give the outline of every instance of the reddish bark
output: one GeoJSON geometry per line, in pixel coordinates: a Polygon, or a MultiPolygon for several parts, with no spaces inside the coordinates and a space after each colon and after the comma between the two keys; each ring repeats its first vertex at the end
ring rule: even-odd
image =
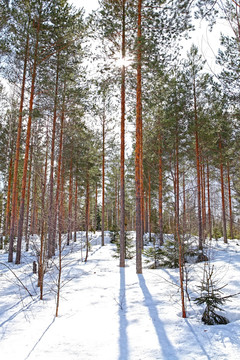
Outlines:
{"type": "Polygon", "coordinates": [[[222,145],[221,136],[219,139],[220,163],[220,168],[221,186],[222,204],[222,208],[223,226],[223,231],[224,243],[227,243],[227,237],[226,222],[226,218],[225,203],[225,199],[224,182],[223,164],[222,153],[222,145]]]}
{"type": "Polygon", "coordinates": [[[205,178],[204,163],[203,158],[201,155],[200,172],[201,192],[201,196],[202,214],[202,232],[203,240],[205,243],[205,238],[206,220],[206,215],[205,198],[205,178]]]}
{"type": "Polygon", "coordinates": [[[97,230],[97,207],[98,191],[98,186],[96,182],[95,195],[95,205],[94,214],[95,212],[94,217],[94,228],[96,232],[97,230]]]}
{"type": "Polygon", "coordinates": [[[72,158],[70,164],[69,181],[69,191],[68,214],[68,230],[67,241],[67,245],[71,244],[70,243],[70,240],[72,240],[72,158]]]}
{"type": "Polygon", "coordinates": [[[146,191],[145,204],[145,231],[147,234],[149,230],[148,219],[148,195],[146,191]]]}
{"type": "MultiPolygon", "coordinates": [[[[125,168],[124,170],[125,162],[125,67],[123,63],[121,71],[121,148],[120,171],[120,267],[125,267],[125,168]]],[[[125,0],[122,0],[122,59],[125,59],[125,0]]]]}
{"type": "Polygon", "coordinates": [[[33,236],[34,233],[36,233],[36,204],[37,186],[37,179],[36,168],[35,171],[35,176],[33,189],[32,196],[33,199],[31,213],[31,223],[30,232],[33,236]]]}
{"type": "Polygon", "coordinates": [[[179,232],[179,223],[177,220],[176,225],[176,230],[178,242],[179,252],[179,273],[180,281],[181,295],[182,313],[182,317],[185,318],[186,318],[185,302],[184,297],[184,293],[183,276],[183,261],[182,263],[183,256],[183,252],[182,245],[179,232]]]}
{"type": "Polygon", "coordinates": [[[186,233],[186,197],[185,182],[185,173],[183,173],[183,240],[186,233]]]}
{"type": "Polygon", "coordinates": [[[45,248],[44,250],[45,244],[44,239],[45,235],[45,231],[46,225],[45,227],[46,222],[45,215],[45,199],[46,187],[47,175],[48,155],[48,131],[47,129],[46,150],[45,159],[44,174],[42,182],[42,188],[41,209],[41,216],[40,245],[39,263],[38,280],[38,285],[40,288],[40,300],[44,299],[43,298],[43,288],[44,268],[44,258],[45,248]]]}
{"type": "Polygon", "coordinates": [[[6,208],[5,225],[5,237],[7,237],[9,233],[9,229],[10,215],[10,205],[11,191],[11,187],[12,171],[12,167],[13,161],[11,157],[9,165],[8,186],[7,199],[6,208]]]}
{"type": "Polygon", "coordinates": [[[210,189],[210,185],[209,172],[209,168],[208,159],[207,162],[207,185],[208,201],[208,215],[209,231],[209,238],[212,239],[212,228],[211,211],[211,206],[210,189]]]}
{"type": "Polygon", "coordinates": [[[51,152],[50,175],[49,186],[50,184],[49,195],[49,206],[48,229],[48,258],[51,258],[55,253],[55,249],[54,226],[54,214],[53,193],[53,189],[54,183],[53,185],[54,171],[55,148],[56,125],[57,115],[58,92],[59,75],[60,61],[60,55],[58,52],[57,59],[56,77],[55,84],[54,104],[53,119],[52,135],[51,152]]]}
{"type": "Polygon", "coordinates": [[[74,208],[74,242],[78,241],[77,240],[77,214],[78,208],[77,204],[78,196],[78,186],[77,179],[75,179],[75,191],[74,208]]]}
{"type": "Polygon", "coordinates": [[[29,105],[29,115],[27,127],[26,142],[25,155],[23,169],[22,183],[21,194],[20,206],[19,213],[18,232],[17,246],[16,259],[15,263],[18,264],[20,263],[21,255],[21,249],[23,229],[24,214],[25,196],[26,188],[27,170],[29,151],[31,132],[32,116],[34,96],[35,94],[35,84],[37,65],[38,52],[38,48],[40,28],[40,16],[37,25],[36,36],[35,51],[34,56],[34,60],[32,72],[32,79],[30,96],[29,105]]]}
{"type": "Polygon", "coordinates": [[[88,233],[89,229],[89,204],[90,200],[89,193],[89,172],[87,172],[86,190],[86,201],[85,218],[85,223],[86,241],[86,251],[85,260],[83,261],[87,262],[88,257],[89,243],[88,233]]]}
{"type": "Polygon", "coordinates": [[[232,201],[231,190],[230,173],[229,164],[228,162],[227,168],[228,184],[228,190],[229,206],[229,211],[230,227],[230,236],[232,240],[234,238],[233,231],[233,223],[232,206],[232,201]]]}
{"type": "Polygon", "coordinates": [[[198,210],[198,222],[199,242],[199,250],[203,250],[203,245],[202,224],[202,219],[201,198],[201,185],[200,164],[200,157],[199,144],[198,123],[197,103],[196,94],[196,89],[195,78],[194,76],[193,83],[193,88],[194,108],[195,128],[195,151],[196,159],[197,179],[197,190],[198,210]]]}
{"type": "Polygon", "coordinates": [[[105,214],[105,120],[106,122],[105,115],[105,102],[104,104],[104,110],[102,128],[102,142],[103,140],[102,149],[102,222],[101,226],[102,234],[101,241],[101,245],[104,246],[104,240],[105,214]]]}
{"type": "Polygon", "coordinates": [[[142,274],[142,224],[141,191],[141,148],[142,138],[141,140],[142,130],[141,128],[142,124],[142,106],[141,73],[142,52],[141,41],[141,16],[142,0],[138,0],[138,20],[137,43],[137,89],[136,112],[136,138],[135,161],[135,172],[136,194],[136,270],[137,274],[142,274]]]}
{"type": "Polygon", "coordinates": [[[159,179],[159,220],[159,235],[160,245],[163,245],[163,204],[162,206],[163,198],[163,185],[162,166],[162,138],[160,133],[159,138],[159,179]]]}
{"type": "Polygon", "coordinates": [[[9,247],[9,251],[8,262],[13,262],[13,248],[14,240],[15,228],[17,209],[17,192],[18,174],[18,170],[20,151],[20,145],[22,125],[23,111],[24,100],[25,90],[26,75],[27,67],[29,52],[29,26],[27,32],[26,45],[25,50],[24,63],[22,83],[21,94],[19,113],[18,125],[16,145],[16,149],[14,167],[13,183],[12,196],[12,206],[11,219],[10,230],[9,247]]]}
{"type": "Polygon", "coordinates": [[[151,177],[149,172],[148,179],[148,197],[149,195],[148,204],[149,208],[148,209],[149,218],[148,222],[149,226],[149,240],[151,243],[151,177]]]}
{"type": "Polygon", "coordinates": [[[29,221],[29,217],[30,199],[30,190],[31,184],[32,166],[32,160],[33,150],[33,146],[31,146],[30,158],[28,176],[28,180],[27,195],[27,199],[26,216],[25,231],[25,235],[26,251],[30,250],[29,249],[29,233],[28,229],[29,221]]]}

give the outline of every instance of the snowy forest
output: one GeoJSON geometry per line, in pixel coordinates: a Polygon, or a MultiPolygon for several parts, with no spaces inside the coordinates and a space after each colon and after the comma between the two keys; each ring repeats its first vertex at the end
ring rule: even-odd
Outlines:
{"type": "Polygon", "coordinates": [[[240,355],[239,261],[240,227],[240,113],[239,96],[240,2],[233,0],[98,0],[98,7],[90,12],[65,0],[0,0],[0,354],[2,359],[51,359],[144,360],[205,359],[236,360],[240,355]],[[199,23],[204,23],[209,37],[216,36],[215,27],[220,28],[216,51],[212,50],[215,66],[209,66],[209,59],[194,41],[199,23]]]}

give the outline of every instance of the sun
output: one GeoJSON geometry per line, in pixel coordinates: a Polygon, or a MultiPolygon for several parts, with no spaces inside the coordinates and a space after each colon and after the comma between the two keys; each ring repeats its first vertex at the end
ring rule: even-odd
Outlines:
{"type": "Polygon", "coordinates": [[[131,58],[127,57],[124,58],[120,57],[116,60],[116,65],[117,67],[121,67],[125,66],[126,67],[130,66],[133,62],[133,60],[131,58]]]}

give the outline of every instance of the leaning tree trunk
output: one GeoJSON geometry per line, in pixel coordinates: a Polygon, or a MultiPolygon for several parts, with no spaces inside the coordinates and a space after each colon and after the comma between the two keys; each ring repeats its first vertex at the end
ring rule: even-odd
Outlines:
{"type": "Polygon", "coordinates": [[[29,151],[31,132],[32,116],[34,96],[35,94],[35,84],[37,65],[38,52],[38,48],[40,28],[40,18],[39,16],[37,27],[36,39],[35,48],[34,60],[32,72],[32,79],[30,96],[29,107],[29,115],[27,127],[25,154],[23,169],[22,184],[21,192],[20,209],[19,213],[18,232],[17,246],[16,259],[15,263],[18,264],[20,263],[21,255],[21,249],[23,229],[24,214],[25,196],[26,188],[27,170],[29,151]]]}

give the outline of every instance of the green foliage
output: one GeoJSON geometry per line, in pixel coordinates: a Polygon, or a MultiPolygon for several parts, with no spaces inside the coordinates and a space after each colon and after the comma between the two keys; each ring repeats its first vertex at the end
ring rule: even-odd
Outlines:
{"type": "Polygon", "coordinates": [[[215,226],[213,229],[213,237],[217,240],[223,236],[222,231],[222,230],[219,226],[215,226]]]}
{"type": "Polygon", "coordinates": [[[202,318],[203,323],[209,325],[222,324],[226,324],[229,322],[227,318],[217,313],[216,314],[216,310],[223,311],[221,306],[225,304],[226,300],[230,296],[224,297],[221,290],[226,286],[219,287],[216,280],[214,280],[214,265],[211,266],[209,263],[205,263],[204,268],[204,273],[202,283],[200,287],[201,293],[199,297],[195,298],[195,302],[199,305],[206,305],[205,309],[203,313],[202,318]]]}
{"type": "Polygon", "coordinates": [[[164,252],[161,247],[153,246],[155,247],[150,247],[146,248],[143,252],[143,255],[147,257],[148,258],[144,261],[148,264],[150,264],[149,268],[154,269],[159,268],[161,265],[161,259],[163,259],[164,253],[164,252]]]}
{"type": "Polygon", "coordinates": [[[113,224],[111,229],[110,230],[110,242],[116,244],[119,242],[119,229],[116,224],[113,224]]]}
{"type": "MultiPolygon", "coordinates": [[[[155,246],[146,248],[143,253],[147,258],[145,261],[150,264],[151,269],[152,268],[166,267],[171,268],[179,268],[179,248],[178,243],[173,236],[168,236],[164,243],[162,247],[154,245],[155,246]]],[[[197,256],[197,249],[190,243],[185,239],[183,247],[184,253],[183,258],[185,263],[189,257],[197,256]]]]}
{"type": "MultiPolygon", "coordinates": [[[[125,240],[125,259],[132,259],[134,256],[134,250],[133,252],[134,245],[132,235],[131,237],[130,232],[126,231],[125,232],[124,236],[125,240]]],[[[115,238],[116,248],[116,253],[114,256],[114,257],[119,258],[120,254],[120,239],[118,234],[117,233],[115,238]]]]}

